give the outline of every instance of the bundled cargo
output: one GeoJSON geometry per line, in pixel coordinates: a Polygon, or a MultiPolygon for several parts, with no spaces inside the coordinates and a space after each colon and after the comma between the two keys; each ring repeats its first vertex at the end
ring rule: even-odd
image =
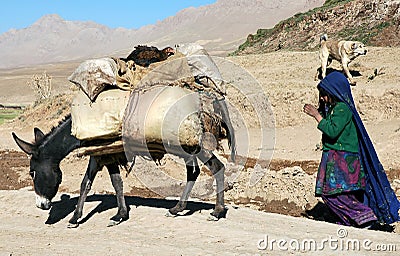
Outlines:
{"type": "Polygon", "coordinates": [[[75,97],[72,106],[73,135],[82,140],[88,140],[127,137],[126,143],[145,146],[150,143],[165,145],[169,147],[180,146],[190,147],[202,144],[207,149],[212,150],[218,147],[219,138],[233,132],[221,128],[232,128],[223,98],[225,94],[225,85],[217,67],[204,49],[200,45],[191,44],[177,48],[175,54],[162,61],[142,66],[129,59],[106,58],[84,61],[68,79],[78,85],[82,92],[75,97]]]}

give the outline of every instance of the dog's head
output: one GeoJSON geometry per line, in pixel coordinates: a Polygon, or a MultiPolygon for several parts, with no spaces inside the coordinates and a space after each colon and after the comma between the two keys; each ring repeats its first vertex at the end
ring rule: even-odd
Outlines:
{"type": "Polygon", "coordinates": [[[346,48],[347,53],[354,58],[360,55],[366,55],[367,53],[367,49],[363,43],[355,41],[349,41],[346,48]]]}

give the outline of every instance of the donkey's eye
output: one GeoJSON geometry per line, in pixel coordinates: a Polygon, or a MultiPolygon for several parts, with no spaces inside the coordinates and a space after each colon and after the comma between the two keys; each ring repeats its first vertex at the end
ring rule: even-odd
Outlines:
{"type": "Polygon", "coordinates": [[[31,171],[29,173],[33,180],[34,178],[35,180],[35,176],[36,172],[33,170],[29,170],[31,171]]]}

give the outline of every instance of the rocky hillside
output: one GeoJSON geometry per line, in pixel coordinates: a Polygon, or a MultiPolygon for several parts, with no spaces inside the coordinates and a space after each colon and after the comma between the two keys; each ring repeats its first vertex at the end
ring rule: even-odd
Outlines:
{"type": "Polygon", "coordinates": [[[290,18],[280,22],[271,29],[258,29],[257,33],[248,35],[246,42],[242,44],[234,54],[240,55],[266,52],[270,52],[282,49],[293,50],[315,50],[319,45],[319,36],[326,32],[330,38],[344,40],[354,40],[361,41],[370,46],[400,46],[400,1],[382,0],[327,0],[322,7],[318,7],[305,13],[299,13],[290,18]]]}

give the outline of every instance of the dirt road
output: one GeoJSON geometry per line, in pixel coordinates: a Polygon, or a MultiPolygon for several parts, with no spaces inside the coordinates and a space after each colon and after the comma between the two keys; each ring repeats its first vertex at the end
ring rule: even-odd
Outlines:
{"type": "Polygon", "coordinates": [[[368,255],[374,253],[378,255],[393,255],[395,249],[400,250],[399,235],[351,228],[341,228],[337,225],[277,214],[261,212],[241,207],[237,208],[230,205],[226,219],[215,222],[206,220],[212,204],[197,202],[191,203],[183,216],[172,218],[164,216],[167,208],[174,204],[175,200],[146,200],[134,197],[126,197],[131,210],[129,220],[115,227],[107,228],[108,219],[116,212],[114,198],[107,195],[93,195],[89,197],[85,207],[85,221],[78,229],[67,229],[67,222],[77,198],[73,195],[60,201],[55,201],[55,205],[51,211],[43,211],[35,208],[33,202],[34,192],[23,190],[21,191],[1,191],[0,196],[2,204],[0,240],[0,255],[217,255],[286,255],[290,254],[325,255],[368,255]],[[385,252],[377,251],[386,249],[393,252],[385,252]]]}

